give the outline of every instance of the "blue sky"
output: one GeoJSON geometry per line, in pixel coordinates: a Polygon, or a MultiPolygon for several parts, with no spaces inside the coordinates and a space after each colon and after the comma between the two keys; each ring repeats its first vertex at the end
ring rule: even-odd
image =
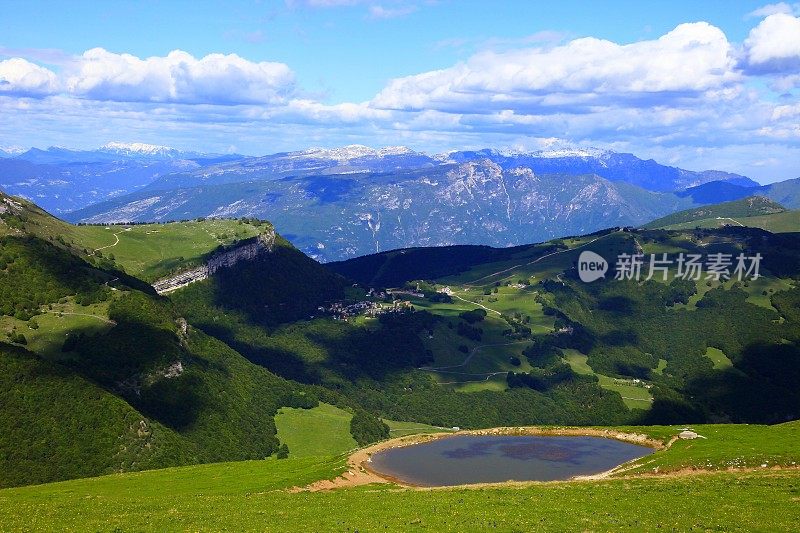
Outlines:
{"type": "Polygon", "coordinates": [[[742,173],[764,182],[800,176],[800,4],[739,1],[673,2],[502,2],[410,0],[320,0],[197,2],[41,2],[5,0],[0,18],[0,148],[57,145],[87,149],[113,140],[164,144],[186,149],[257,154],[310,147],[359,143],[374,146],[402,144],[426,151],[483,147],[540,149],[573,145],[610,148],[693,169],[718,168],[742,173]]]}

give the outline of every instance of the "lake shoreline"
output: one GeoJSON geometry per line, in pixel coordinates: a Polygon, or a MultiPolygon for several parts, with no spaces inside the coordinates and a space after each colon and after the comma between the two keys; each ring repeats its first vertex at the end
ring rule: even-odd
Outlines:
{"type": "Polygon", "coordinates": [[[509,481],[486,483],[475,483],[442,487],[435,487],[424,485],[416,485],[377,471],[370,466],[371,456],[376,453],[390,449],[415,445],[456,436],[582,436],[606,438],[651,448],[657,451],[668,448],[672,440],[666,443],[643,434],[596,427],[556,427],[522,426],[520,427],[503,427],[424,434],[409,435],[385,440],[357,450],[350,454],[347,460],[348,471],[336,479],[319,481],[299,490],[315,491],[358,486],[376,483],[391,483],[404,488],[420,490],[490,486],[500,486],[512,484],[535,484],[593,480],[605,478],[637,459],[623,463],[603,472],[585,476],[577,476],[569,480],[555,481],[509,481]]]}

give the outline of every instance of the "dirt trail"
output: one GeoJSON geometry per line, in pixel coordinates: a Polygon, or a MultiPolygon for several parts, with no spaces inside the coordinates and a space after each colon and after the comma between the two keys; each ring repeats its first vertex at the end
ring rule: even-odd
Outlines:
{"type": "Polygon", "coordinates": [[[490,308],[484,305],[461,297],[454,293],[451,293],[450,295],[464,302],[472,304],[480,307],[487,311],[495,313],[499,316],[503,316],[501,312],[490,308]]]}
{"type": "Polygon", "coordinates": [[[744,225],[740,222],[732,218],[728,217],[718,217],[715,219],[720,220],[729,220],[737,224],[742,227],[744,227],[744,225]]]}
{"type": "Polygon", "coordinates": [[[122,230],[113,234],[116,240],[113,244],[101,247],[94,250],[95,251],[100,251],[109,248],[114,247],[120,243],[119,235],[123,232],[128,230],[122,230]]]}

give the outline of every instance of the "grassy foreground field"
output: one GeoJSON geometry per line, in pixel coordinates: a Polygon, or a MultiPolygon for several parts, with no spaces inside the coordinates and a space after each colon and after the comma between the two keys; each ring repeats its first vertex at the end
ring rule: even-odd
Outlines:
{"type": "Polygon", "coordinates": [[[423,491],[368,487],[327,492],[293,494],[282,489],[292,486],[292,475],[308,476],[322,466],[292,459],[255,464],[199,466],[177,477],[166,472],[143,473],[122,483],[116,478],[83,481],[42,489],[16,489],[13,494],[0,493],[0,524],[4,530],[149,531],[378,531],[477,531],[654,530],[658,529],[701,530],[791,531],[800,519],[800,508],[797,504],[800,477],[796,473],[778,472],[738,474],[722,473],[692,477],[547,484],[523,488],[463,489],[423,491]]]}
{"type": "MultiPolygon", "coordinates": [[[[653,530],[657,529],[702,530],[792,531],[800,519],[800,471],[790,465],[800,459],[799,423],[776,426],[699,426],[694,429],[707,438],[680,442],[644,459],[661,465],[660,474],[587,481],[429,490],[400,489],[390,484],[321,492],[294,492],[287,489],[339,475],[345,471],[345,457],[253,461],[185,467],[10,489],[0,491],[0,530],[99,531],[211,531],[234,530],[273,531],[476,531],[653,530]],[[732,457],[740,457],[743,466],[757,466],[737,472],[726,471],[732,457]],[[686,476],[685,468],[704,468],[709,471],[686,476]],[[779,470],[768,468],[777,463],[790,467],[779,470]],[[757,464],[766,457],[771,461],[767,467],[757,464]]],[[[677,428],[659,427],[634,429],[664,440],[675,433],[677,428]]],[[[651,462],[642,467],[652,472],[651,462]]]]}

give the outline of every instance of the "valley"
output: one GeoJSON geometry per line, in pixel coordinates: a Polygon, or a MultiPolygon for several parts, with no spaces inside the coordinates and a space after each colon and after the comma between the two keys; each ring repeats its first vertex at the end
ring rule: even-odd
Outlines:
{"type": "Polygon", "coordinates": [[[715,2],[367,0],[236,0],[196,2],[3,1],[0,18],[0,533],[265,532],[788,532],[800,528],[800,0],[715,2]]]}
{"type": "MultiPolygon", "coordinates": [[[[237,508],[247,529],[266,519],[295,526],[310,518],[308,506],[325,506],[327,519],[365,528],[380,522],[398,530],[419,523],[458,531],[472,511],[451,522],[436,511],[466,497],[488,501],[594,495],[583,508],[548,507],[522,517],[494,509],[491,521],[516,527],[555,520],[586,524],[624,523],[625,504],[617,495],[634,485],[642,494],[638,504],[658,507],[663,491],[676,491],[671,503],[693,509],[701,522],[710,489],[730,499],[730,479],[738,480],[737,513],[725,515],[746,522],[751,498],[779,498],[796,483],[796,423],[781,424],[796,413],[798,401],[794,380],[800,364],[796,277],[799,270],[797,235],[743,227],[660,229],[622,227],[510,248],[467,246],[400,249],[322,266],[302,253],[264,221],[248,219],[109,226],[70,226],[25,201],[5,196],[0,253],[5,265],[0,352],[0,399],[8,408],[0,419],[1,480],[2,528],[17,528],[19,516],[34,512],[50,523],[125,524],[142,504],[152,513],[146,528],[160,529],[169,515],[187,529],[237,508]],[[422,435],[498,431],[490,428],[530,426],[546,433],[568,425],[578,432],[615,431],[647,435],[667,447],[599,480],[438,489],[429,497],[391,482],[361,486],[347,456],[369,457],[368,444],[401,437],[424,439],[422,435]],[[759,252],[764,256],[760,278],[682,281],[673,267],[663,280],[617,281],[580,282],[576,272],[578,256],[587,249],[611,259],[622,253],[759,252]],[[150,283],[216,262],[221,263],[208,277],[159,297],[150,283]],[[375,514],[360,513],[365,497],[397,502],[375,514]],[[175,496],[165,497],[136,485],[168,479],[175,496]],[[705,438],[691,441],[672,440],[687,425],[705,438]],[[247,248],[267,235],[272,243],[252,255],[247,248]],[[101,491],[105,503],[88,510],[75,501],[97,502],[101,491]],[[263,506],[292,506],[294,512],[269,511],[263,506]],[[36,421],[24,427],[16,423],[20,416],[36,421]],[[297,491],[308,486],[327,490],[297,491]]],[[[657,514],[630,522],[630,527],[655,526],[661,518],[657,514]]]]}

